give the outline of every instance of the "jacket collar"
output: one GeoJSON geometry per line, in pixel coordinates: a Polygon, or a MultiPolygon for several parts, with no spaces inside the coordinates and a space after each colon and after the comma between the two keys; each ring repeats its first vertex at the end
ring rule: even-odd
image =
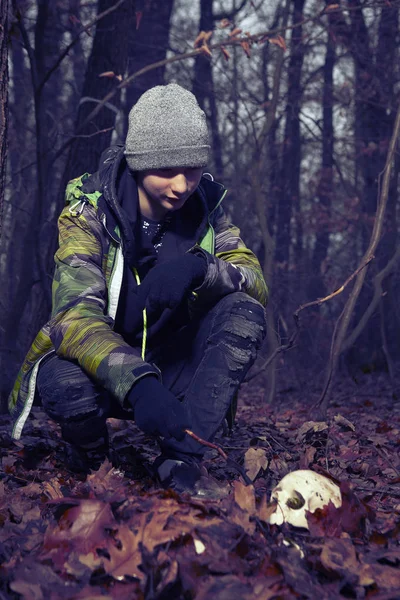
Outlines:
{"type": "MultiPolygon", "coordinates": [[[[86,181],[82,190],[88,193],[98,189],[103,193],[98,202],[98,207],[105,216],[109,233],[114,232],[112,236],[117,242],[122,240],[129,263],[133,261],[134,245],[132,223],[132,218],[128,218],[127,214],[122,208],[118,196],[118,187],[121,181],[123,182],[126,175],[127,165],[124,153],[125,145],[114,145],[104,151],[100,159],[99,170],[86,181]]],[[[221,184],[203,176],[197,189],[207,217],[214,211],[219,204],[226,191],[225,187],[221,184]]]]}

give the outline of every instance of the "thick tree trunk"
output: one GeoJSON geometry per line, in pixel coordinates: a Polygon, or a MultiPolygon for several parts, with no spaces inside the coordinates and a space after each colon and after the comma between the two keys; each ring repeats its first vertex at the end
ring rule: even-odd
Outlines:
{"type": "Polygon", "coordinates": [[[318,206],[319,222],[312,258],[311,269],[311,278],[308,293],[309,299],[313,300],[326,295],[326,288],[322,276],[321,267],[327,256],[329,247],[331,206],[334,190],[333,186],[334,144],[333,119],[333,72],[335,61],[335,45],[329,28],[324,68],[323,109],[322,150],[322,165],[318,189],[319,208],[318,206]]]}
{"type": "MultiPolygon", "coordinates": [[[[277,278],[281,292],[278,306],[283,310],[290,292],[288,275],[290,259],[291,239],[291,221],[295,204],[299,204],[300,169],[301,153],[299,113],[300,113],[302,93],[301,78],[304,55],[304,46],[302,38],[302,25],[292,29],[291,43],[290,45],[291,51],[289,63],[288,90],[288,96],[286,110],[286,118],[279,189],[279,201],[276,218],[276,250],[275,255],[277,274],[277,278]]],[[[305,0],[293,0],[293,23],[296,24],[302,21],[305,0]]]]}
{"type": "Polygon", "coordinates": [[[8,0],[3,0],[0,9],[0,237],[1,239],[5,184],[5,179],[7,152],[8,107],[8,13],[9,7],[8,0]]]}
{"type": "MultiPolygon", "coordinates": [[[[221,140],[218,127],[218,110],[215,95],[212,65],[209,59],[199,53],[195,60],[194,75],[192,91],[196,96],[199,103],[208,116],[211,132],[213,154],[213,158],[215,167],[215,177],[220,180],[223,174],[222,151],[221,140]]],[[[200,22],[199,27],[200,31],[208,31],[213,30],[215,19],[213,15],[213,0],[201,0],[200,5],[200,22]]]]}
{"type": "MultiPolygon", "coordinates": [[[[163,0],[163,2],[150,4],[149,10],[144,10],[137,32],[130,39],[129,47],[128,70],[129,74],[135,73],[144,67],[150,65],[166,58],[169,37],[170,23],[174,0],[163,0]]],[[[124,134],[126,134],[128,114],[131,108],[137,101],[143,92],[156,85],[162,85],[164,81],[165,67],[160,67],[146,73],[135,80],[127,89],[126,100],[125,129],[124,134]]]]}
{"type": "MultiPolygon", "coordinates": [[[[4,198],[5,192],[5,180],[7,156],[8,107],[8,15],[9,5],[8,0],[4,0],[0,5],[0,240],[2,235],[4,198]]],[[[5,384],[0,382],[0,413],[4,412],[6,408],[4,394],[2,389],[5,384]]],[[[0,355],[2,364],[5,353],[3,348],[0,355]]]]}
{"type": "MultiPolygon", "coordinates": [[[[393,129],[394,113],[391,104],[394,82],[394,67],[397,49],[398,8],[390,5],[381,8],[378,36],[378,44],[375,56],[362,10],[352,12],[352,39],[351,50],[355,66],[356,82],[355,131],[356,139],[357,163],[362,179],[359,185],[361,202],[361,246],[363,253],[369,244],[379,194],[380,176],[385,163],[388,144],[393,129]]],[[[367,366],[372,362],[384,364],[385,358],[382,352],[382,324],[378,310],[373,315],[348,356],[350,363],[353,367],[367,366]]],[[[397,240],[397,232],[393,218],[396,213],[397,194],[396,183],[392,182],[388,202],[388,209],[385,229],[377,251],[377,257],[371,268],[371,276],[383,268],[393,254],[397,240]]],[[[355,323],[359,322],[371,301],[372,290],[371,286],[364,286],[355,309],[355,323]]],[[[360,7],[360,0],[351,0],[350,4],[354,7],[360,7]]],[[[387,316],[395,307],[385,305],[385,312],[387,316]]],[[[390,299],[385,297],[381,300],[387,305],[390,299]]]]}
{"type": "MultiPolygon", "coordinates": [[[[36,153],[36,167],[35,188],[28,194],[27,203],[22,199],[18,204],[29,213],[29,219],[18,219],[11,244],[16,250],[13,256],[13,266],[17,273],[9,300],[7,319],[4,329],[5,346],[9,352],[18,355],[18,345],[23,337],[18,335],[19,326],[29,341],[39,327],[47,317],[50,310],[50,279],[47,273],[45,247],[42,232],[42,226],[49,212],[50,203],[49,198],[50,194],[47,185],[49,176],[48,163],[50,148],[48,111],[45,102],[52,100],[52,106],[56,105],[58,99],[50,92],[55,90],[53,83],[47,87],[46,95],[40,83],[46,72],[50,61],[54,60],[54,54],[59,46],[59,40],[55,41],[58,16],[50,0],[39,0],[38,11],[34,32],[35,46],[31,47],[29,34],[25,28],[22,15],[20,15],[21,34],[29,56],[34,100],[34,113],[36,153]],[[27,254],[26,247],[34,250],[27,254]],[[20,242],[21,238],[25,239],[22,247],[20,242]]],[[[26,128],[28,118],[19,113],[21,128],[26,128]]],[[[18,81],[14,81],[14,94],[18,94],[18,81]]],[[[18,64],[20,57],[17,50],[14,58],[18,64]]],[[[27,135],[20,133],[20,142],[27,135]]],[[[12,75],[19,76],[18,70],[12,75]]]]}
{"type": "MultiPolygon", "coordinates": [[[[63,180],[63,189],[68,180],[78,176],[84,172],[93,172],[97,170],[101,153],[110,143],[111,137],[115,124],[116,116],[120,106],[120,94],[115,95],[111,105],[104,106],[94,119],[82,127],[87,117],[95,107],[97,102],[114,89],[119,80],[113,77],[99,76],[103,73],[112,72],[117,76],[125,74],[128,56],[129,39],[136,34],[136,21],[134,7],[134,2],[129,1],[124,3],[97,24],[92,50],[88,63],[75,128],[77,135],[76,139],[71,145],[63,180]]],[[[99,0],[98,7],[98,14],[115,5],[115,0],[99,0]]]]}

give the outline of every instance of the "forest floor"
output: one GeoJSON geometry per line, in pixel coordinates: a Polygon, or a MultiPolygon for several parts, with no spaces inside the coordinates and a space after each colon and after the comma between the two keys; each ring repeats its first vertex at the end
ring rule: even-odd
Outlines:
{"type": "Polygon", "coordinates": [[[149,476],[149,466],[158,452],[155,444],[132,424],[111,419],[109,424],[113,449],[121,464],[116,469],[107,461],[86,477],[67,470],[63,458],[65,449],[57,427],[36,408],[20,442],[9,439],[10,417],[3,416],[0,427],[1,453],[0,488],[0,599],[50,600],[67,599],[236,600],[368,598],[375,600],[400,599],[400,402],[400,388],[393,390],[385,375],[370,374],[357,384],[346,379],[338,382],[325,422],[314,422],[309,409],[319,396],[293,388],[280,391],[275,407],[263,403],[262,392],[254,382],[242,386],[236,425],[231,436],[221,436],[216,440],[246,474],[245,481],[237,470],[214,450],[207,450],[205,462],[210,474],[226,485],[229,492],[222,500],[204,501],[160,489],[149,476]],[[270,491],[286,473],[301,468],[328,474],[341,484],[343,504],[338,510],[331,505],[308,516],[308,529],[268,524],[270,491]]]}

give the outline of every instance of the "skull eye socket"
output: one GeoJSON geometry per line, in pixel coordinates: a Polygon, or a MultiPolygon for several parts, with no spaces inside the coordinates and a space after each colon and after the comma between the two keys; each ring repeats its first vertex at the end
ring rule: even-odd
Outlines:
{"type": "Polygon", "coordinates": [[[298,510],[302,508],[305,504],[305,500],[301,493],[294,491],[292,496],[286,501],[286,505],[290,508],[294,510],[298,510]]]}

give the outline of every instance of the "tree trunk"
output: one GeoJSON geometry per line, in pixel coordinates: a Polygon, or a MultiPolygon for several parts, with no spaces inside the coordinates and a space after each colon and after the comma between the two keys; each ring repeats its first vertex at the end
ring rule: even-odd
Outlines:
{"type": "MultiPolygon", "coordinates": [[[[218,127],[218,110],[215,96],[213,74],[211,61],[203,55],[199,54],[195,60],[193,85],[192,90],[196,96],[200,106],[206,113],[209,120],[211,132],[213,156],[215,169],[215,177],[220,180],[223,174],[222,150],[221,140],[218,127]]],[[[213,15],[213,0],[201,0],[200,5],[200,22],[199,27],[200,31],[208,31],[213,30],[215,19],[213,15]]]]}
{"type": "MultiPolygon", "coordinates": [[[[2,236],[4,199],[5,191],[5,180],[7,156],[8,109],[8,13],[9,7],[8,0],[4,0],[0,5],[0,240],[2,236]]],[[[3,399],[2,389],[5,383],[0,383],[0,414],[6,410],[5,398],[3,399]]],[[[5,354],[3,349],[1,355],[5,354]]]]}
{"type": "MultiPolygon", "coordinates": [[[[362,179],[360,186],[361,210],[361,248],[364,253],[370,239],[379,193],[379,179],[385,163],[387,149],[394,122],[394,113],[390,103],[394,93],[393,88],[394,84],[393,67],[396,60],[396,42],[398,18],[398,8],[391,5],[381,7],[378,36],[378,44],[375,56],[359,0],[351,0],[350,4],[360,9],[352,13],[352,31],[351,50],[355,66],[356,81],[355,100],[355,131],[357,146],[357,163],[362,179]]],[[[373,314],[355,346],[347,356],[351,366],[367,368],[372,356],[374,361],[384,363],[385,359],[382,353],[381,324],[378,310],[373,314]]],[[[377,258],[371,266],[371,276],[382,269],[394,252],[397,234],[394,222],[390,222],[387,218],[394,215],[397,198],[396,184],[392,181],[388,202],[388,210],[385,230],[377,252],[377,258]]],[[[356,306],[354,314],[355,323],[360,321],[371,300],[372,290],[371,286],[364,286],[356,306]]]]}
{"type": "Polygon", "coordinates": [[[8,0],[4,0],[1,4],[0,11],[0,237],[1,239],[4,200],[5,186],[5,179],[7,152],[8,109],[8,13],[9,7],[8,0]]]}
{"type": "MultiPolygon", "coordinates": [[[[151,3],[148,10],[144,10],[139,27],[135,34],[130,38],[129,49],[128,70],[129,74],[135,73],[142,68],[166,58],[169,37],[170,23],[174,0],[164,0],[156,5],[151,3]]],[[[127,88],[126,99],[126,113],[124,137],[127,131],[128,114],[133,105],[137,102],[142,93],[154,86],[164,84],[165,67],[160,67],[144,74],[137,79],[127,88]]]]}
{"type": "Polygon", "coordinates": [[[311,278],[308,293],[310,301],[326,296],[326,288],[323,281],[321,267],[327,256],[329,246],[331,205],[334,189],[333,185],[334,145],[333,118],[333,72],[335,61],[335,46],[329,27],[324,68],[323,109],[322,150],[322,165],[318,189],[319,206],[318,207],[319,221],[312,258],[311,278]]]}
{"type": "MultiPolygon", "coordinates": [[[[97,170],[101,154],[110,142],[120,104],[120,94],[114,96],[112,104],[103,107],[96,117],[82,127],[85,120],[96,105],[96,101],[100,100],[110,92],[117,85],[118,81],[115,77],[99,76],[103,73],[111,72],[117,76],[125,74],[128,56],[129,39],[136,34],[136,21],[133,2],[124,2],[114,11],[97,23],[96,31],[91,52],[88,63],[77,117],[75,130],[77,134],[76,140],[71,144],[61,191],[62,197],[65,185],[69,180],[85,172],[93,172],[97,170]]],[[[98,13],[102,13],[115,4],[115,0],[99,0],[98,7],[98,13]]]]}
{"type": "MultiPolygon", "coordinates": [[[[290,287],[288,274],[289,269],[291,242],[291,222],[294,206],[299,203],[300,199],[299,187],[300,183],[300,163],[301,159],[300,126],[299,116],[302,96],[301,78],[304,55],[304,50],[302,25],[292,29],[290,46],[291,50],[288,73],[288,97],[286,109],[286,119],[279,189],[279,203],[277,208],[276,229],[276,250],[275,255],[277,274],[280,289],[279,302],[280,310],[283,311],[290,293],[290,287]]],[[[303,9],[305,0],[294,0],[293,25],[301,22],[303,18],[303,9]]]]}

